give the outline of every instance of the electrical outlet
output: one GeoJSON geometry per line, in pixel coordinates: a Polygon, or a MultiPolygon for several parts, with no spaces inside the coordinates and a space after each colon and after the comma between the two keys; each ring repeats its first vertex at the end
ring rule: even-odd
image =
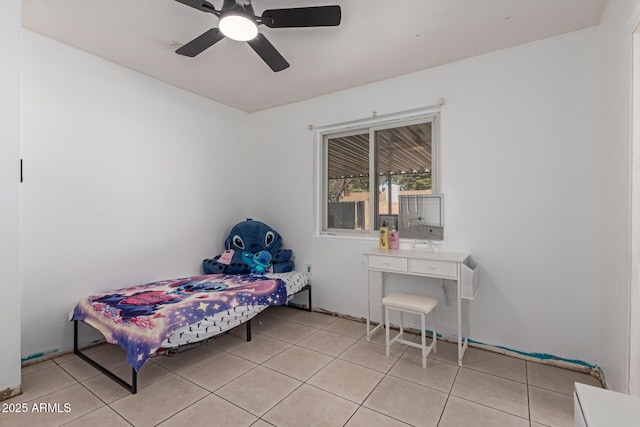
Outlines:
{"type": "Polygon", "coordinates": [[[313,274],[312,273],[312,265],[310,264],[306,264],[306,273],[309,275],[313,274]]]}

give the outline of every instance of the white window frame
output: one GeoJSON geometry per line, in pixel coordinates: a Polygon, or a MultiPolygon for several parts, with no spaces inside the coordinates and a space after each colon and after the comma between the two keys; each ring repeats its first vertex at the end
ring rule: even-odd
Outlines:
{"type": "Polygon", "coordinates": [[[376,197],[376,175],[370,172],[375,169],[374,133],[380,130],[428,122],[432,122],[432,162],[431,169],[432,191],[435,195],[440,193],[440,161],[439,157],[440,135],[440,109],[427,108],[420,109],[333,125],[315,128],[315,181],[314,218],[316,235],[321,236],[343,237],[368,239],[373,238],[378,238],[375,221],[376,197]],[[371,202],[369,208],[370,230],[331,229],[327,227],[328,197],[327,190],[328,151],[325,147],[327,138],[332,138],[362,133],[369,132],[369,189],[371,202]]]}

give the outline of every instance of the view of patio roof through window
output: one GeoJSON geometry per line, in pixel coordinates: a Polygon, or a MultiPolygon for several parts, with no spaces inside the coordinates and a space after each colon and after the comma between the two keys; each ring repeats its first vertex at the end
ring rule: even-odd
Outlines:
{"type": "Polygon", "coordinates": [[[337,133],[325,136],[326,209],[325,214],[325,229],[334,229],[372,231],[378,228],[384,220],[389,226],[397,225],[402,195],[431,194],[433,190],[432,176],[433,164],[433,116],[428,119],[385,126],[372,127],[346,133],[337,133]],[[373,172],[375,180],[369,179],[373,172]]]}

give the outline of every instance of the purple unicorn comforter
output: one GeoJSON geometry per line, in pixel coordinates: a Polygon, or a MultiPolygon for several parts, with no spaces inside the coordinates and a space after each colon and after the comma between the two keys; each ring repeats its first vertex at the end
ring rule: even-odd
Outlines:
{"type": "Polygon", "coordinates": [[[222,311],[234,310],[238,307],[261,305],[284,305],[287,300],[287,291],[284,281],[251,274],[243,275],[213,274],[158,282],[115,290],[87,297],[76,305],[71,320],[82,320],[102,333],[108,343],[121,345],[127,352],[127,362],[138,371],[148,358],[156,352],[165,338],[169,337],[175,329],[192,324],[222,311]]]}

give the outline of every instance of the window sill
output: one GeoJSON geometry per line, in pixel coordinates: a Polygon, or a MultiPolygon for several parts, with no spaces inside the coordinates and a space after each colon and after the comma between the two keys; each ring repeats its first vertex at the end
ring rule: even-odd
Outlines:
{"type": "MultiPolygon", "coordinates": [[[[441,252],[445,244],[445,240],[431,240],[407,238],[400,238],[399,243],[400,249],[418,249],[441,252]]],[[[370,241],[378,243],[379,237],[378,233],[372,234],[358,234],[340,233],[326,232],[322,232],[316,233],[316,237],[322,238],[344,240],[370,241]]]]}
{"type": "Polygon", "coordinates": [[[367,233],[358,234],[330,232],[322,231],[318,233],[317,232],[316,237],[334,239],[362,240],[363,241],[378,241],[379,237],[378,233],[373,234],[367,233]]]}

